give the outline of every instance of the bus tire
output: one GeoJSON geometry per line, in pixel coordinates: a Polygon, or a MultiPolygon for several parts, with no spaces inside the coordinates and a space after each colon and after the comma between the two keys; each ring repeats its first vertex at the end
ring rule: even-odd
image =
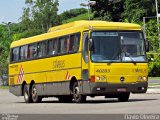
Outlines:
{"type": "Polygon", "coordinates": [[[69,95],[65,95],[63,96],[59,96],[58,98],[59,102],[64,103],[71,103],[73,99],[73,96],[69,95]]]}
{"type": "Polygon", "coordinates": [[[73,87],[73,98],[76,103],[82,103],[86,101],[86,96],[81,94],[80,91],[80,89],[78,85],[78,82],[74,82],[73,87]]]}
{"type": "Polygon", "coordinates": [[[42,101],[42,97],[38,96],[37,91],[36,85],[34,83],[31,87],[31,91],[32,101],[35,103],[40,103],[42,101]]]}
{"type": "Polygon", "coordinates": [[[23,91],[24,99],[26,103],[32,103],[33,102],[31,96],[29,89],[27,88],[27,84],[25,84],[23,88],[23,91]]]}
{"type": "Polygon", "coordinates": [[[127,102],[129,99],[130,93],[122,93],[118,95],[118,100],[121,102],[127,102]]]}

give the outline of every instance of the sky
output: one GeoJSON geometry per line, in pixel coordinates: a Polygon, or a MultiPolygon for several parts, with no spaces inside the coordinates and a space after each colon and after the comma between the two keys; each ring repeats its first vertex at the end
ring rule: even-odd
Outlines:
{"type": "MultiPolygon", "coordinates": [[[[23,8],[26,7],[25,2],[25,0],[0,0],[0,23],[6,23],[11,22],[16,23],[18,22],[20,17],[21,17],[23,12],[23,8]]],[[[59,0],[59,9],[58,13],[63,13],[61,12],[71,9],[78,8],[82,7],[80,5],[80,3],[84,3],[88,1],[86,0],[59,0]]]]}

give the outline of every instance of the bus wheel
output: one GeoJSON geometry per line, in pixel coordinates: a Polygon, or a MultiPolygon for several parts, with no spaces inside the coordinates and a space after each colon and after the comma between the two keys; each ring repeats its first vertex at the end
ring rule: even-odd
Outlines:
{"type": "Polygon", "coordinates": [[[124,102],[128,101],[130,94],[131,93],[121,93],[120,95],[119,93],[118,99],[120,102],[124,102]]]}
{"type": "Polygon", "coordinates": [[[32,87],[31,91],[32,99],[34,103],[38,103],[42,101],[42,97],[38,96],[37,93],[37,89],[35,84],[33,84],[32,87]]]}
{"type": "Polygon", "coordinates": [[[32,103],[32,100],[31,95],[28,89],[26,83],[23,89],[23,93],[25,102],[28,103],[32,103]]]}
{"type": "Polygon", "coordinates": [[[71,103],[73,98],[73,97],[69,95],[64,95],[66,96],[60,96],[58,97],[59,101],[59,102],[64,103],[71,103]]]}
{"type": "Polygon", "coordinates": [[[81,94],[80,93],[80,89],[78,85],[78,82],[75,82],[73,86],[73,98],[76,103],[82,103],[86,101],[86,96],[85,96],[81,94]]]}

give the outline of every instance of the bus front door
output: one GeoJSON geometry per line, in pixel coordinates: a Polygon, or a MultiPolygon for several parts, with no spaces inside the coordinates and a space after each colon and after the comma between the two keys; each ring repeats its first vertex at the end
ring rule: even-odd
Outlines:
{"type": "Polygon", "coordinates": [[[84,32],[83,35],[82,51],[82,84],[83,82],[82,86],[82,90],[84,94],[86,93],[90,93],[90,85],[88,81],[89,79],[89,59],[88,44],[88,32],[84,32]]]}

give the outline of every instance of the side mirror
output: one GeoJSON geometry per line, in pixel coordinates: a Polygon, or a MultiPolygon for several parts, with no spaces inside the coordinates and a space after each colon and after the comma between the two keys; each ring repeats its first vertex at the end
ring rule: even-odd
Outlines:
{"type": "Polygon", "coordinates": [[[145,43],[146,52],[149,52],[149,42],[146,40],[145,39],[146,45],[145,43]]]}
{"type": "Polygon", "coordinates": [[[89,50],[92,51],[94,50],[94,46],[93,39],[90,38],[89,41],[89,50]]]}

